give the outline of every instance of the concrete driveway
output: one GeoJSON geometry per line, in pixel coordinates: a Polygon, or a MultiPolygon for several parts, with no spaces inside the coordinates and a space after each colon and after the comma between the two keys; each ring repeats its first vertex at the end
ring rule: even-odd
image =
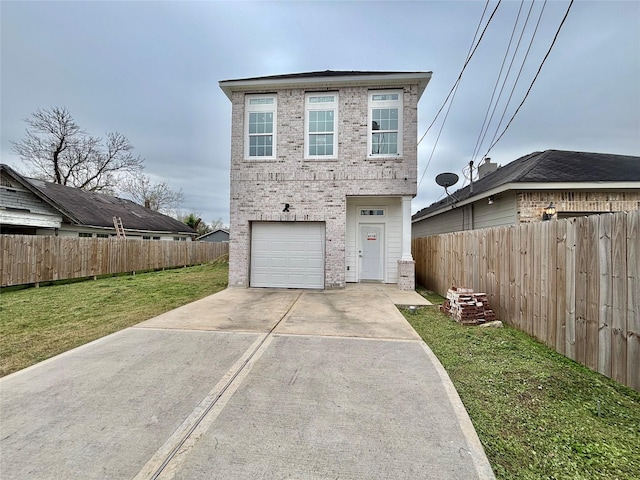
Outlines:
{"type": "Polygon", "coordinates": [[[397,291],[394,286],[359,284],[340,291],[309,291],[265,289],[229,289],[0,379],[0,477],[4,479],[410,479],[489,479],[494,477],[468,416],[441,365],[394,306],[424,302],[418,294],[397,291]]]}

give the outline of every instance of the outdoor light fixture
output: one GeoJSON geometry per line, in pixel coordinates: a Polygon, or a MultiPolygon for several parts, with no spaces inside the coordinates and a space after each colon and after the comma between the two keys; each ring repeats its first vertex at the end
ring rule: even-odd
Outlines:
{"type": "Polygon", "coordinates": [[[491,205],[494,203],[494,198],[493,196],[489,196],[488,199],[488,204],[491,205]]]}
{"type": "Polygon", "coordinates": [[[289,203],[285,203],[284,206],[283,212],[287,212],[291,211],[288,209],[290,209],[290,205],[289,203]]]}
{"type": "Polygon", "coordinates": [[[553,218],[553,217],[556,213],[556,209],[552,201],[545,209],[542,218],[544,220],[549,220],[553,218]]]}

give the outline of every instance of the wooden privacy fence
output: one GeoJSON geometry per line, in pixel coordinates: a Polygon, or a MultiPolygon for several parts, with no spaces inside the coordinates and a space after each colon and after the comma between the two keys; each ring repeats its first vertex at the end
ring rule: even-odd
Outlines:
{"type": "Polygon", "coordinates": [[[640,210],[526,224],[515,226],[451,233],[413,239],[412,250],[416,265],[416,281],[443,296],[451,286],[471,287],[477,292],[487,292],[491,306],[503,321],[533,336],[558,352],[633,389],[640,390],[640,210]]]}
{"type": "Polygon", "coordinates": [[[1,258],[0,287],[24,284],[37,284],[41,282],[159,269],[192,265],[208,262],[228,252],[228,243],[204,242],[160,241],[135,239],[62,237],[18,235],[0,235],[0,250],[1,258]]]}

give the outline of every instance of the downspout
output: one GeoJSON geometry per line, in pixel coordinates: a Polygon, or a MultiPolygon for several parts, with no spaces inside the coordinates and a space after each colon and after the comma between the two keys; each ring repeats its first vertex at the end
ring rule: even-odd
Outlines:
{"type": "Polygon", "coordinates": [[[474,203],[471,203],[470,206],[470,230],[474,230],[474,203]]]}

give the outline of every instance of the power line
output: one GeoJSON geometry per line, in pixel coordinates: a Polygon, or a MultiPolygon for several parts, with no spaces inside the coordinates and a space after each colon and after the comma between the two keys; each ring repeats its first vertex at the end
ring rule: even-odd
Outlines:
{"type": "Polygon", "coordinates": [[[494,141],[499,131],[516,88],[532,47],[547,3],[547,0],[545,0],[542,7],[531,38],[523,59],[519,70],[510,92],[509,96],[505,104],[497,126],[496,127],[490,143],[494,141]]]}
{"type": "Polygon", "coordinates": [[[552,49],[567,18],[573,4],[575,0],[571,0],[566,12],[558,28],[551,44],[539,67],[537,72],[530,85],[523,99],[500,135],[490,146],[483,157],[488,155],[491,150],[498,142],[507,131],[513,120],[526,100],[546,61],[552,49]]]}
{"type": "MultiPolygon", "coordinates": [[[[524,0],[521,0],[520,5],[513,28],[502,62],[501,67],[494,86],[490,101],[487,107],[480,132],[473,151],[472,160],[475,161],[477,153],[480,148],[488,130],[496,108],[499,102],[500,98],[508,77],[523,34],[526,28],[529,16],[525,20],[519,40],[514,51],[510,65],[505,76],[493,110],[491,108],[496,94],[508,55],[511,50],[513,40],[518,24],[524,3],[524,0]]],[[[529,10],[529,15],[535,2],[534,0],[529,10]]]]}
{"type": "Polygon", "coordinates": [[[476,44],[476,38],[481,25],[489,3],[489,0],[486,1],[481,18],[479,22],[468,52],[466,60],[458,77],[451,90],[431,123],[416,145],[420,144],[436,121],[450,97],[451,97],[451,102],[450,102],[437,137],[435,141],[430,155],[417,186],[418,189],[422,182],[433,157],[437,144],[445,124],[455,97],[456,92],[463,74],[470,60],[477,49],[502,0],[499,0],[495,8],[491,14],[476,44]]]}
{"type": "Polygon", "coordinates": [[[439,131],[434,143],[430,156],[424,169],[417,188],[419,188],[421,184],[426,173],[427,169],[430,164],[434,154],[437,145],[450,111],[453,101],[455,97],[455,93],[457,93],[457,84],[456,88],[448,107],[446,113],[439,131]]]}
{"type": "MultiPolygon", "coordinates": [[[[488,21],[484,28],[482,33],[470,54],[468,54],[467,58],[464,64],[458,77],[437,113],[433,120],[423,135],[420,139],[417,144],[418,145],[420,144],[436,121],[438,117],[444,108],[455,89],[460,81],[467,66],[471,59],[475,53],[483,37],[501,2],[501,0],[499,0],[488,21]]],[[[487,0],[485,7],[485,12],[488,5],[489,0],[487,0]]],[[[480,25],[484,16],[484,10],[483,15],[480,21],[480,25]]]]}

